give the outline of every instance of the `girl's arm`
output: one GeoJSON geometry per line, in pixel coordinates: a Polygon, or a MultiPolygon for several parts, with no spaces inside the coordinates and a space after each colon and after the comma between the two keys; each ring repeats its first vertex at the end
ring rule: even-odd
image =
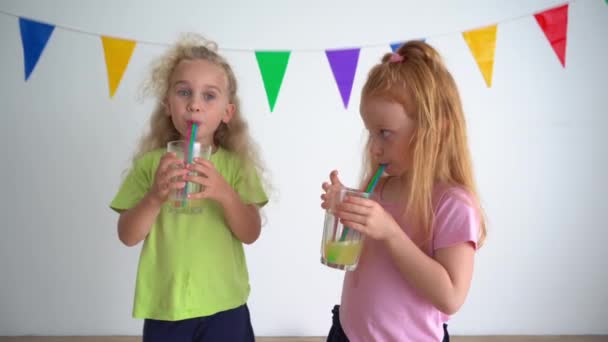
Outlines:
{"type": "Polygon", "coordinates": [[[183,164],[174,153],[166,153],[161,159],[157,168],[152,186],[137,205],[125,211],[121,212],[118,222],[118,232],[119,238],[126,246],[133,246],[145,239],[152,227],[161,209],[162,205],[168,198],[170,191],[183,188],[186,182],[180,181],[170,181],[173,179],[183,177],[188,171],[183,168],[175,167],[183,164]]]}
{"type": "Polygon", "coordinates": [[[233,234],[242,242],[247,244],[251,244],[257,240],[261,232],[261,220],[258,207],[256,205],[243,203],[240,197],[232,187],[228,187],[228,189],[217,201],[223,206],[225,219],[233,234]]]}
{"type": "Polygon", "coordinates": [[[463,242],[449,247],[436,249],[434,259],[424,253],[406,234],[392,216],[381,207],[377,202],[359,197],[347,196],[344,202],[339,205],[338,215],[341,219],[343,224],[360,231],[369,238],[384,242],[395,264],[406,281],[412,286],[425,298],[441,311],[450,315],[456,312],[464,302],[470,286],[473,271],[475,250],[474,245],[469,242],[463,242]]]}
{"type": "Polygon", "coordinates": [[[163,202],[159,202],[152,196],[148,193],[136,206],[120,213],[118,224],[118,233],[120,241],[129,247],[137,244],[147,236],[159,213],[163,202]]]}
{"type": "Polygon", "coordinates": [[[241,199],[239,195],[217,170],[213,164],[208,160],[201,158],[195,158],[194,163],[187,166],[188,169],[199,173],[199,175],[187,175],[185,180],[194,182],[204,187],[201,192],[191,195],[190,198],[195,199],[208,198],[217,201],[223,208],[226,221],[229,228],[236,237],[242,242],[247,244],[251,244],[257,240],[261,231],[261,220],[258,207],[253,204],[245,204],[241,199]]]}
{"type": "Polygon", "coordinates": [[[451,315],[457,312],[464,302],[470,287],[473,271],[475,250],[471,243],[465,242],[449,247],[436,250],[434,259],[425,254],[401,229],[393,229],[394,235],[385,241],[392,258],[403,277],[424,297],[430,301],[433,305],[445,314],[451,315]]]}

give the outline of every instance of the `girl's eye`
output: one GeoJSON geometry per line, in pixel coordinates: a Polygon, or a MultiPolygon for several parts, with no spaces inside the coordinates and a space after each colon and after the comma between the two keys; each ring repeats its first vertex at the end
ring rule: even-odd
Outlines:
{"type": "Polygon", "coordinates": [[[190,96],[191,92],[190,90],[185,89],[181,89],[177,91],[177,94],[180,96],[190,96]]]}
{"type": "Polygon", "coordinates": [[[380,135],[384,138],[388,138],[386,137],[390,136],[391,132],[387,130],[383,129],[380,130],[380,135]]]}
{"type": "Polygon", "coordinates": [[[216,95],[213,93],[204,93],[203,96],[204,99],[208,101],[212,100],[216,98],[216,95]]]}

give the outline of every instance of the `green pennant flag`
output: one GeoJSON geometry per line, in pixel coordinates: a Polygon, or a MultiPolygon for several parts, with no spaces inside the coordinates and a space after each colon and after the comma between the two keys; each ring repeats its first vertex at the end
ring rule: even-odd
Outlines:
{"type": "Polygon", "coordinates": [[[264,84],[271,112],[273,111],[285,73],[290,55],[290,51],[256,51],[255,54],[264,84]]]}

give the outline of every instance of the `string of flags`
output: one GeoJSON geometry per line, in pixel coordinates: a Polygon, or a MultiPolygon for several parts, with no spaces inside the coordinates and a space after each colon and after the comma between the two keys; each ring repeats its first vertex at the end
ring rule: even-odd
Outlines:
{"type": "MultiPolygon", "coordinates": [[[[149,42],[139,41],[109,36],[46,23],[0,11],[0,13],[19,18],[19,26],[23,50],[25,81],[29,79],[55,29],[72,31],[99,37],[103,48],[106,67],[109,93],[110,99],[115,95],[134,50],[138,44],[156,44],[149,42]]],[[[532,14],[564,69],[566,66],[566,55],[568,16],[569,5],[575,0],[532,14]]],[[[498,23],[488,26],[465,31],[461,33],[475,61],[488,88],[492,86],[492,80],[498,23]]],[[[254,50],[271,113],[273,112],[292,51],[254,50]]],[[[345,109],[348,107],[361,47],[344,49],[334,48],[324,50],[345,109]]],[[[386,44],[393,52],[408,40],[386,44]]],[[[515,19],[502,21],[501,23],[507,22],[515,19]]]]}

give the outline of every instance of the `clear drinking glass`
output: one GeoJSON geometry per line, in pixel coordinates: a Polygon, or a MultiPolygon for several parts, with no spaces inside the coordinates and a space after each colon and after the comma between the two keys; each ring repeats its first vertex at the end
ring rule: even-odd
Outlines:
{"type": "MultiPolygon", "coordinates": [[[[188,194],[196,193],[201,191],[201,186],[195,183],[187,182],[185,187],[181,189],[177,189],[172,191],[169,196],[169,200],[171,205],[171,211],[177,213],[182,213],[191,214],[202,213],[204,199],[188,199],[188,194]]],[[[186,164],[188,163],[189,145],[189,141],[181,140],[172,141],[167,144],[167,152],[172,152],[176,154],[178,159],[184,160],[186,164]]],[[[202,145],[198,142],[195,142],[192,148],[190,161],[197,157],[202,158],[209,159],[212,151],[212,146],[208,145],[202,145]]],[[[196,175],[197,173],[193,171],[188,174],[191,175],[196,175]]],[[[175,181],[179,181],[180,179],[176,177],[175,181]]]]}
{"type": "Polygon", "coordinates": [[[345,187],[341,187],[338,191],[334,191],[327,194],[330,207],[326,210],[325,215],[321,248],[321,263],[334,268],[349,271],[354,270],[358,264],[363,242],[363,238],[362,234],[355,230],[344,226],[334,214],[335,207],[344,200],[346,196],[356,196],[366,198],[370,198],[371,194],[358,190],[345,187]]]}

